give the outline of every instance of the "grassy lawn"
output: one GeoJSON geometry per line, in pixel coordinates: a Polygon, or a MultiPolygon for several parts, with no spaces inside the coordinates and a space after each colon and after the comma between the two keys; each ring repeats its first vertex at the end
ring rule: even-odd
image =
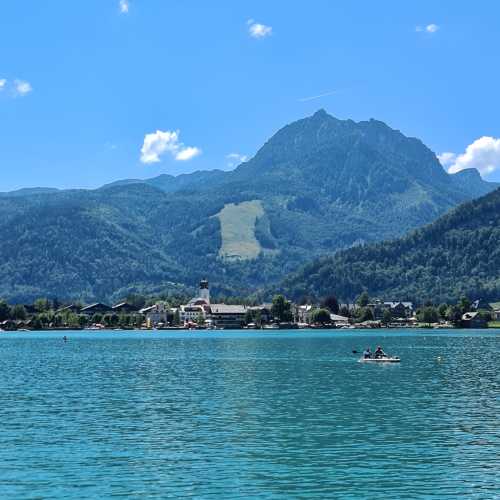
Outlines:
{"type": "Polygon", "coordinates": [[[499,328],[500,330],[500,321],[492,321],[488,323],[488,327],[491,328],[499,328]]]}
{"type": "Polygon", "coordinates": [[[255,226],[257,218],[265,214],[261,200],[252,200],[254,201],[245,202],[238,204],[227,204],[217,215],[221,224],[222,245],[219,254],[222,258],[233,260],[243,259],[244,260],[256,258],[261,251],[261,247],[255,236],[255,226]]]}

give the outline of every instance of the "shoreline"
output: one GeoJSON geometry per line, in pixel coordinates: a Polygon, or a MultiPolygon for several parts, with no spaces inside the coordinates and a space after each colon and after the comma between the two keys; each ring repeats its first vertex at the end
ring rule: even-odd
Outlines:
{"type": "Polygon", "coordinates": [[[414,331],[425,330],[427,333],[429,330],[438,331],[491,331],[500,330],[500,327],[475,328],[419,326],[413,327],[382,327],[374,328],[359,326],[354,326],[349,328],[323,327],[311,327],[302,328],[219,328],[215,329],[201,328],[174,327],[162,328],[67,328],[58,328],[36,329],[0,330],[0,334],[18,333],[33,334],[31,333],[82,332],[92,333],[109,332],[123,333],[128,332],[140,333],[171,332],[190,332],[194,333],[203,332],[208,332],[212,333],[219,332],[258,332],[303,331],[308,332],[315,331],[332,331],[348,333],[354,331],[390,331],[394,330],[405,331],[414,331]]]}

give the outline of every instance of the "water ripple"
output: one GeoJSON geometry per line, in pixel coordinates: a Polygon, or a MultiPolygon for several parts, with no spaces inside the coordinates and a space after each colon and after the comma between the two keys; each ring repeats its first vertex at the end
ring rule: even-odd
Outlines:
{"type": "Polygon", "coordinates": [[[410,332],[404,331],[378,334],[354,332],[276,333],[161,333],[95,334],[71,332],[66,345],[57,334],[5,334],[0,337],[0,393],[1,397],[0,498],[107,498],[111,497],[184,498],[341,498],[345,499],[430,498],[499,498],[499,336],[493,333],[410,332]],[[380,344],[403,359],[401,365],[371,366],[360,365],[350,351],[380,344]]]}

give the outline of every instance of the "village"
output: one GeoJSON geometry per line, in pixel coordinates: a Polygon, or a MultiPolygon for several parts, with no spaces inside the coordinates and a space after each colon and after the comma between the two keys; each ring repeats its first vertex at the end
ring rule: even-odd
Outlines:
{"type": "Polygon", "coordinates": [[[385,301],[378,299],[371,300],[365,292],[353,303],[338,303],[335,297],[326,298],[321,304],[294,304],[281,295],[276,295],[272,302],[255,305],[217,303],[211,302],[208,280],[200,280],[197,295],[186,303],[175,307],[163,300],[144,307],[138,307],[126,301],[111,306],[100,302],[87,305],[70,304],[55,308],[44,298],[31,305],[0,306],[0,331],[60,330],[84,329],[97,330],[111,329],[116,330],[216,330],[239,329],[333,329],[412,328],[477,328],[496,327],[500,325],[500,303],[492,304],[479,300],[472,302],[465,298],[457,305],[441,305],[436,307],[428,304],[415,308],[411,301],[385,301]]]}

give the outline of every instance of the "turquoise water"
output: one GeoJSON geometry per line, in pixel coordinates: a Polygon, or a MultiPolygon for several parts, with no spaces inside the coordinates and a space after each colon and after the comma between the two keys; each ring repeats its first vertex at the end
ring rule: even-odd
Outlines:
{"type": "Polygon", "coordinates": [[[402,499],[419,498],[497,498],[500,487],[499,332],[354,332],[206,332],[200,333],[70,332],[65,344],[60,333],[21,333],[0,335],[0,393],[1,397],[0,498],[107,498],[111,497],[282,498],[402,499]],[[352,351],[379,344],[402,359],[401,365],[371,366],[360,364],[352,351]]]}

